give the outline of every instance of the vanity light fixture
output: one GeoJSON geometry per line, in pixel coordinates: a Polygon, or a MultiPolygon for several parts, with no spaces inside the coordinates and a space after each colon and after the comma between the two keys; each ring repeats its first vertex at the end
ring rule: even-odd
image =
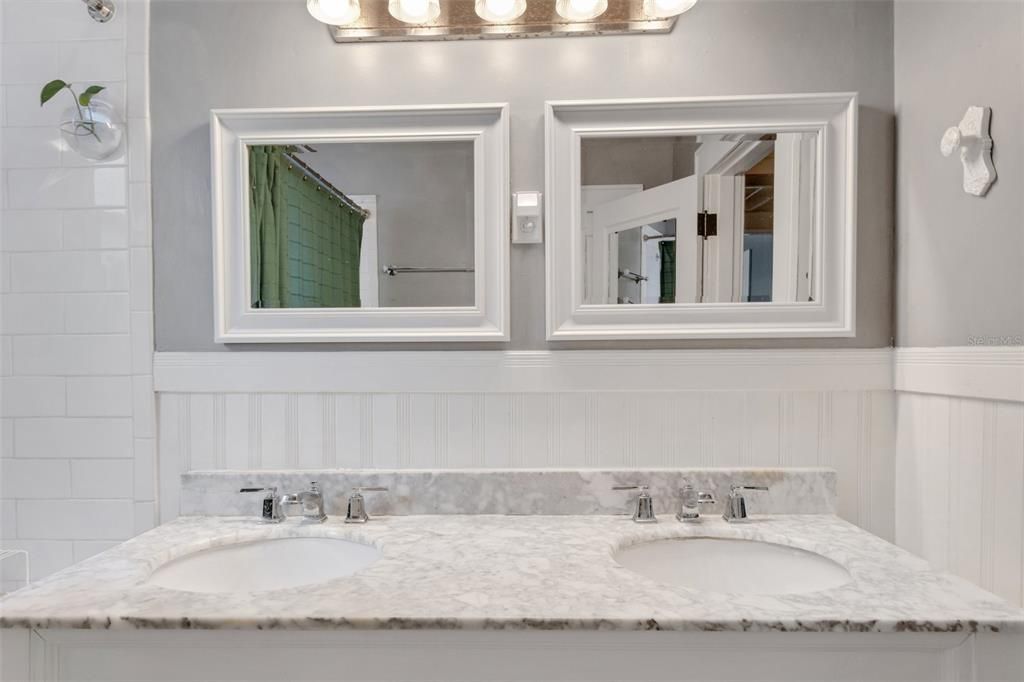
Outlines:
{"type": "Polygon", "coordinates": [[[646,16],[657,18],[666,18],[679,15],[691,9],[697,2],[697,0],[644,0],[644,12],[646,16]]]}
{"type": "Polygon", "coordinates": [[[608,8],[608,0],[557,0],[556,5],[556,11],[562,17],[570,21],[588,21],[596,18],[603,14],[608,8]]]}
{"type": "Polygon", "coordinates": [[[424,24],[436,20],[440,15],[440,0],[388,0],[388,11],[394,18],[405,23],[416,24],[424,24]]]}
{"type": "Polygon", "coordinates": [[[476,14],[483,20],[496,23],[502,23],[514,20],[521,16],[526,10],[527,5],[526,0],[476,0],[475,5],[476,14]]]}
{"type": "Polygon", "coordinates": [[[338,43],[387,42],[587,36],[669,33],[678,19],[677,15],[693,4],[695,0],[654,0],[653,10],[642,0],[306,0],[311,14],[328,25],[331,37],[338,43]],[[331,18],[344,13],[341,19],[331,18]]]}
{"type": "Polygon", "coordinates": [[[331,25],[343,25],[350,24],[358,20],[361,14],[359,0],[307,0],[307,9],[312,16],[319,21],[331,25]]]}

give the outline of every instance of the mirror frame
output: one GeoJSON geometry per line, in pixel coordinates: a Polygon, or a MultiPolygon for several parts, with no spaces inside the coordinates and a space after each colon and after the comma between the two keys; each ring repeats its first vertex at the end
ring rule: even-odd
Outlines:
{"type": "Polygon", "coordinates": [[[545,172],[547,240],[546,251],[547,289],[546,331],[548,340],[850,337],[855,335],[857,93],[824,93],[757,96],[622,100],[548,101],[545,108],[545,172]],[[583,305],[583,284],[580,182],[581,178],[581,139],[590,136],[664,136],[762,132],[818,132],[816,189],[814,224],[816,281],[813,303],[687,303],[683,304],[583,305]]]}
{"type": "Polygon", "coordinates": [[[509,201],[509,135],[508,104],[484,104],[327,108],[212,109],[210,118],[213,208],[215,336],[218,343],[372,342],[502,342],[509,340],[509,272],[508,229],[509,201]],[[265,144],[422,141],[463,141],[474,142],[474,306],[435,307],[255,309],[251,307],[247,145],[265,144]]]}

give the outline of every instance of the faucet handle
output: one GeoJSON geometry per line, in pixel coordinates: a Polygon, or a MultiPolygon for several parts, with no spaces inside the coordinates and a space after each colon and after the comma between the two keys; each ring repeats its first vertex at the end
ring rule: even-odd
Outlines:
{"type": "Polygon", "coordinates": [[[267,493],[262,502],[261,518],[264,523],[278,523],[284,520],[284,515],[281,510],[278,496],[277,495],[278,488],[275,486],[267,487],[245,487],[240,489],[239,493],[263,492],[267,493]]]}
{"type": "Polygon", "coordinates": [[[740,490],[738,489],[747,490],[765,491],[769,490],[768,486],[737,485],[730,485],[731,490],[740,490]]]}
{"type": "Polygon", "coordinates": [[[646,484],[613,486],[611,490],[640,490],[632,518],[635,523],[656,523],[657,519],[654,512],[653,503],[653,499],[649,493],[649,486],[646,484]]]}
{"type": "Polygon", "coordinates": [[[352,524],[356,523],[360,524],[365,523],[370,519],[365,508],[365,501],[362,492],[384,492],[389,490],[389,487],[377,486],[358,486],[353,488],[353,492],[350,496],[348,501],[346,517],[344,521],[346,523],[352,524]]]}
{"type": "Polygon", "coordinates": [[[763,486],[732,485],[730,488],[730,494],[722,518],[728,522],[734,522],[748,518],[744,497],[741,491],[768,491],[768,486],[763,486]]]}

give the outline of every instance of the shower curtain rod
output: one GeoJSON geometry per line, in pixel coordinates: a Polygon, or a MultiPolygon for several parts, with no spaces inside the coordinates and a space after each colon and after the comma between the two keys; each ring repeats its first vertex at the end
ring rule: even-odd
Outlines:
{"type": "Polygon", "coordinates": [[[369,217],[369,212],[360,206],[313,169],[291,153],[285,152],[283,155],[287,160],[297,166],[302,173],[346,206],[360,214],[364,219],[369,217]]]}

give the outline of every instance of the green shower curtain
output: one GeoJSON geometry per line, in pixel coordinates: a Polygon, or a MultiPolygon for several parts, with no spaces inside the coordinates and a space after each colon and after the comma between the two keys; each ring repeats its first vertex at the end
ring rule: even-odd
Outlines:
{"type": "Polygon", "coordinates": [[[282,260],[280,256],[282,249],[279,216],[279,207],[283,205],[283,193],[280,181],[282,148],[273,146],[249,146],[250,197],[250,245],[251,261],[250,276],[252,303],[253,308],[281,308],[283,275],[281,271],[282,260]]]}
{"type": "Polygon", "coordinates": [[[663,240],[658,243],[659,248],[660,262],[660,290],[659,303],[675,303],[676,255],[675,241],[663,240]]]}
{"type": "Polygon", "coordinates": [[[289,308],[360,307],[359,271],[364,214],[349,206],[313,181],[285,157],[286,148],[279,146],[252,146],[249,150],[251,189],[250,200],[251,222],[251,282],[254,308],[289,308]]]}

